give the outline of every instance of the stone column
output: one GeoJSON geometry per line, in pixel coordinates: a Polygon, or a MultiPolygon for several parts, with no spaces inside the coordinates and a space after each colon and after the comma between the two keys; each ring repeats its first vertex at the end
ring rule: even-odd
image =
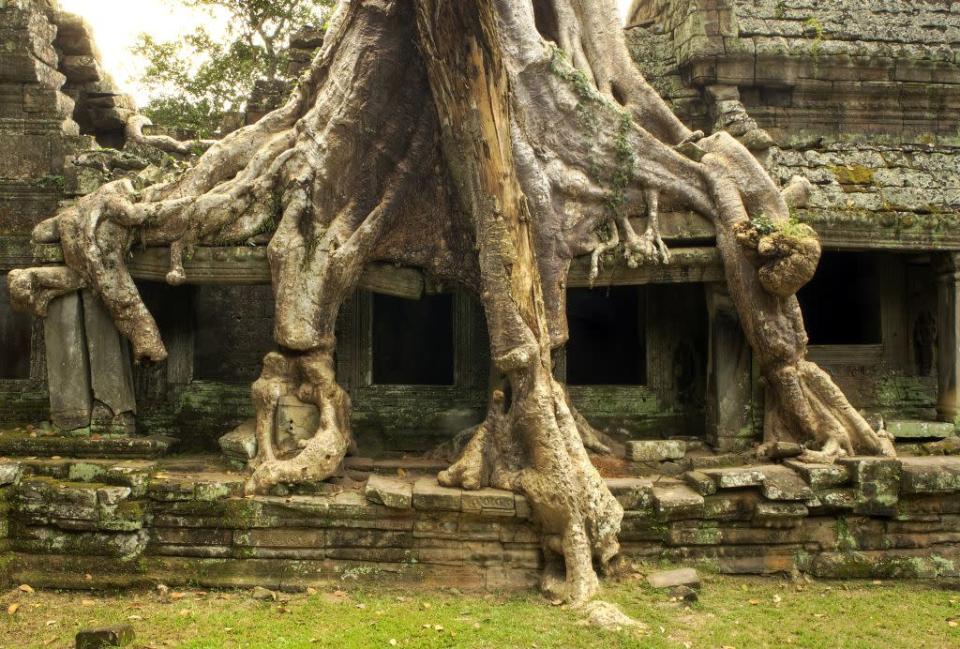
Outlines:
{"type": "Polygon", "coordinates": [[[937,410],[939,420],[956,423],[958,419],[958,396],[957,391],[960,384],[960,308],[958,297],[958,286],[960,286],[960,254],[948,253],[940,256],[937,266],[938,275],[937,290],[938,299],[937,338],[938,396],[937,410]]]}
{"type": "Polygon", "coordinates": [[[51,417],[53,424],[62,431],[71,431],[88,427],[91,421],[92,393],[82,305],[79,293],[73,293],[59,298],[51,302],[44,323],[44,332],[51,417]]]}
{"type": "Polygon", "coordinates": [[[754,434],[752,422],[752,354],[741,328],[740,321],[725,284],[712,283],[705,285],[709,319],[707,385],[707,406],[706,439],[718,451],[728,451],[742,448],[753,442],[754,434]]]}
{"type": "Polygon", "coordinates": [[[134,426],[133,415],[136,410],[131,361],[128,344],[116,328],[108,312],[99,297],[89,290],[84,290],[82,294],[86,344],[88,353],[92,392],[95,402],[94,424],[108,432],[132,433],[134,426]]]}

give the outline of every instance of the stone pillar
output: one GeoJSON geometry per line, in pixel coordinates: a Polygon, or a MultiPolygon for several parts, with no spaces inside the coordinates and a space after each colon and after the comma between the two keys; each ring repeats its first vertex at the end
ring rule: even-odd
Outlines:
{"type": "Polygon", "coordinates": [[[713,283],[705,285],[709,319],[708,348],[706,439],[718,451],[727,451],[742,448],[753,442],[754,434],[752,420],[752,354],[741,328],[739,318],[725,285],[713,283]]]}
{"type": "Polygon", "coordinates": [[[73,293],[59,298],[51,302],[44,323],[44,332],[51,417],[53,424],[62,431],[78,430],[89,426],[91,421],[92,395],[89,366],[84,330],[83,310],[79,293],[73,293]]]}
{"type": "Polygon", "coordinates": [[[960,286],[960,254],[950,253],[939,256],[938,263],[937,301],[938,305],[937,332],[938,401],[937,405],[938,419],[956,424],[958,418],[958,396],[957,391],[960,384],[960,320],[960,300],[958,300],[958,286],[960,286]]]}
{"type": "Polygon", "coordinates": [[[94,424],[108,432],[132,433],[134,426],[133,415],[136,411],[136,405],[131,362],[128,344],[116,328],[109,313],[98,296],[89,290],[83,290],[82,297],[85,335],[88,354],[92,393],[95,400],[94,424]]]}

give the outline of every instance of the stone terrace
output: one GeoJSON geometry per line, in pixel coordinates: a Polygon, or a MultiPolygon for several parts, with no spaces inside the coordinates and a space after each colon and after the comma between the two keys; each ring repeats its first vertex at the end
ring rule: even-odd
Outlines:
{"type": "MultiPolygon", "coordinates": [[[[493,489],[472,492],[439,487],[432,475],[440,465],[352,459],[337,484],[319,484],[296,493],[250,498],[242,497],[243,476],[227,469],[213,456],[154,460],[97,460],[27,459],[0,463],[0,530],[11,553],[3,567],[8,580],[52,587],[123,587],[161,583],[222,587],[261,585],[292,590],[335,580],[371,580],[484,589],[526,588],[536,585],[543,558],[525,497],[493,489]]],[[[832,466],[798,463],[695,469],[674,477],[610,478],[607,482],[626,510],[621,537],[625,558],[693,562],[726,573],[787,573],[798,570],[823,578],[960,577],[960,457],[905,457],[900,459],[847,458],[832,466]]]]}

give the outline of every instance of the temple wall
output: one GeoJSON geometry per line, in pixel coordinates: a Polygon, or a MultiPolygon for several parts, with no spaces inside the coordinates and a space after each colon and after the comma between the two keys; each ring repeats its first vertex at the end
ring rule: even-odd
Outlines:
{"type": "MultiPolygon", "coordinates": [[[[325,484],[319,492],[242,498],[242,475],[221,474],[196,462],[27,460],[0,465],[0,542],[11,551],[0,565],[0,573],[17,584],[84,589],[157,584],[226,587],[262,585],[286,590],[345,580],[409,582],[493,590],[534,587],[544,560],[524,496],[492,489],[471,492],[439,487],[431,477],[370,479],[365,491],[325,484]]],[[[801,570],[821,578],[960,578],[960,458],[848,458],[835,465],[799,464],[719,468],[695,463],[684,479],[610,478],[607,483],[626,511],[620,539],[624,558],[691,562],[725,574],[775,574],[801,570]]],[[[396,475],[396,466],[355,459],[347,466],[348,475],[363,479],[381,472],[396,475]]]]}

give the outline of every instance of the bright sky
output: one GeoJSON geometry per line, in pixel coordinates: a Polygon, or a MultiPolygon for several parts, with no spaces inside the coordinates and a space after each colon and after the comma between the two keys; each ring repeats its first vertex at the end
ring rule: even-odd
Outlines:
{"type": "MultiPolygon", "coordinates": [[[[60,5],[64,10],[81,15],[93,26],[97,43],[102,53],[104,66],[124,90],[134,95],[140,104],[144,104],[147,98],[137,80],[145,65],[129,52],[140,33],[145,32],[160,40],[172,40],[201,24],[206,24],[208,30],[216,34],[219,23],[215,20],[211,21],[208,13],[179,7],[174,0],[60,0],[60,5]]],[[[633,0],[619,0],[622,15],[626,13],[633,0]]]]}

